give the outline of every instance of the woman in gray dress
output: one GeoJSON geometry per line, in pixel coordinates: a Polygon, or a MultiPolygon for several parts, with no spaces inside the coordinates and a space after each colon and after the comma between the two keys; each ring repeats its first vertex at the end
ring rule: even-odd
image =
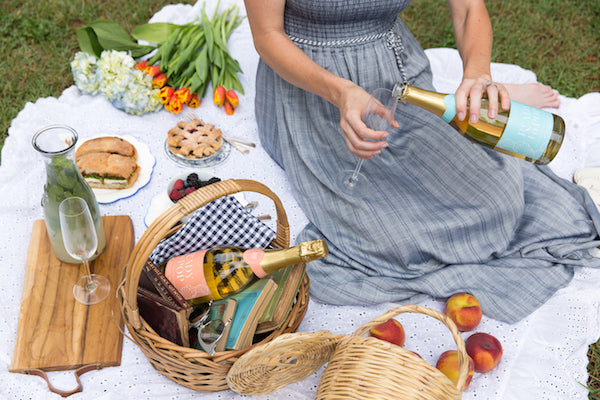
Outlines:
{"type": "MultiPolygon", "coordinates": [[[[397,127],[388,134],[368,129],[361,120],[372,90],[391,87],[402,80],[433,91],[431,71],[424,51],[397,15],[410,0],[245,0],[256,49],[261,57],[256,78],[256,115],[261,142],[272,158],[286,171],[299,204],[310,221],[299,236],[299,240],[322,238],[329,242],[330,254],[325,259],[308,263],[312,298],[332,304],[374,304],[382,302],[416,302],[422,296],[446,297],[458,292],[469,292],[478,297],[487,316],[510,322],[523,318],[571,280],[576,266],[600,266],[600,259],[592,257],[588,251],[600,244],[597,240],[600,215],[585,190],[554,175],[548,167],[540,167],[472,144],[435,115],[409,104],[399,104],[396,111],[397,127]],[[344,187],[340,174],[354,167],[359,157],[367,159],[362,168],[363,178],[352,191],[344,187]]],[[[463,60],[464,76],[456,93],[458,118],[477,118],[482,94],[489,96],[491,117],[509,106],[509,94],[504,84],[490,84],[492,29],[483,0],[449,0],[457,47],[463,60]],[[466,115],[467,97],[470,101],[470,115],[466,115]]]]}

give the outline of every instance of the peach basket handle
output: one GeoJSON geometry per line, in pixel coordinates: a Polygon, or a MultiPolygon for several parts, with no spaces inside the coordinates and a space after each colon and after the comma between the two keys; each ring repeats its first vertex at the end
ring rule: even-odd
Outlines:
{"type": "Polygon", "coordinates": [[[459,361],[459,377],[456,386],[461,392],[468,375],[468,370],[467,355],[464,341],[461,336],[454,322],[447,316],[435,310],[426,307],[415,305],[404,305],[390,310],[380,316],[375,318],[359,328],[352,334],[355,336],[365,336],[371,328],[403,313],[418,313],[427,315],[440,321],[449,329],[457,346],[459,361]]]}

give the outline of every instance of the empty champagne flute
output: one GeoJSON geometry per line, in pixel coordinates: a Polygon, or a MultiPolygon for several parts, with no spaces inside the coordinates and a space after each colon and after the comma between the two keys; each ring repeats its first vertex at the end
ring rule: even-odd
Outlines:
{"type": "MultiPolygon", "coordinates": [[[[389,131],[392,126],[392,122],[394,121],[395,111],[398,101],[398,99],[392,95],[392,91],[384,88],[378,88],[373,91],[363,117],[362,120],[370,129],[378,131],[389,131]]],[[[357,163],[353,171],[344,171],[343,180],[344,186],[348,189],[354,188],[362,175],[360,172],[364,161],[361,157],[357,163]]]]}
{"type": "Polygon", "coordinates": [[[59,216],[62,235],[65,248],[69,255],[77,260],[81,260],[85,267],[86,275],[78,280],[73,288],[73,294],[75,299],[79,302],[86,305],[90,305],[98,303],[104,300],[108,295],[110,291],[110,282],[105,277],[90,273],[89,260],[96,250],[98,241],[94,224],[87,203],[81,197],[70,197],[63,200],[59,206],[59,216]]]}

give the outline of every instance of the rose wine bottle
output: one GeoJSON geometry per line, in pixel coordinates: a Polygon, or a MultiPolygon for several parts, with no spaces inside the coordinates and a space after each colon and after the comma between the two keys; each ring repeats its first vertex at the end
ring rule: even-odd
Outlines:
{"type": "Polygon", "coordinates": [[[416,105],[437,115],[474,143],[537,164],[548,164],[557,154],[563,141],[565,133],[565,124],[563,119],[558,115],[511,100],[511,105],[508,111],[499,110],[497,117],[493,119],[488,117],[488,99],[482,98],[479,121],[473,124],[469,122],[468,117],[462,122],[456,116],[456,106],[454,94],[446,94],[434,92],[419,88],[406,83],[398,83],[394,86],[393,94],[399,101],[416,105]]]}
{"type": "Polygon", "coordinates": [[[188,301],[193,305],[204,303],[212,299],[216,300],[241,291],[254,282],[281,268],[303,262],[307,262],[324,257],[328,254],[328,248],[325,242],[321,240],[300,242],[297,246],[284,249],[243,249],[234,247],[203,250],[171,258],[167,263],[165,269],[165,274],[167,278],[188,301]]]}

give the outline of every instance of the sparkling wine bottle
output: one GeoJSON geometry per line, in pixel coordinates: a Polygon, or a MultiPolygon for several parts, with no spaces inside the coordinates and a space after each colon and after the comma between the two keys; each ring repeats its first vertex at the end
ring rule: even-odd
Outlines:
{"type": "Polygon", "coordinates": [[[256,248],[246,250],[234,247],[203,250],[173,258],[168,261],[165,268],[165,274],[167,278],[188,301],[193,305],[204,303],[212,299],[216,300],[241,291],[257,280],[264,277],[275,270],[302,262],[307,262],[324,257],[328,254],[328,248],[325,242],[321,240],[300,242],[297,246],[284,249],[269,249],[265,250],[256,248]]]}
{"type": "Polygon", "coordinates": [[[548,164],[557,154],[563,141],[565,133],[565,124],[563,119],[558,115],[511,100],[511,105],[508,111],[499,110],[497,117],[493,119],[488,117],[488,99],[482,98],[479,121],[473,124],[466,117],[464,121],[457,120],[456,111],[455,94],[446,94],[434,92],[419,88],[406,83],[397,83],[393,90],[393,94],[399,101],[416,105],[437,115],[474,143],[537,164],[548,164]]]}

